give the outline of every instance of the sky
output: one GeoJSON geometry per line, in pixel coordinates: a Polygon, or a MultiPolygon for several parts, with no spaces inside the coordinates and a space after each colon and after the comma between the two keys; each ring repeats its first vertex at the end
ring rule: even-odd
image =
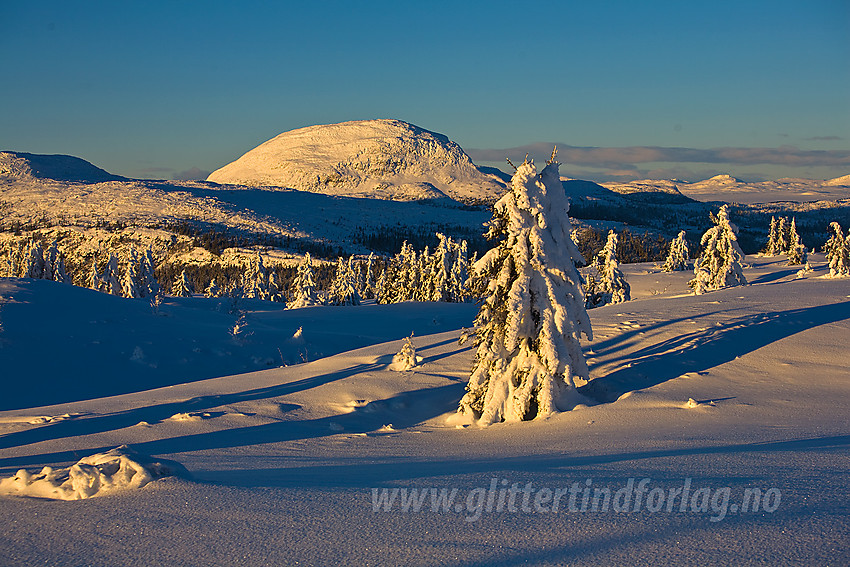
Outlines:
{"type": "Polygon", "coordinates": [[[447,136],[462,146],[477,164],[507,168],[505,158],[521,161],[526,152],[540,160],[558,144],[562,175],[600,181],[669,177],[693,181],[724,172],[749,181],[787,177],[830,178],[850,174],[850,4],[847,0],[523,2],[252,2],[0,1],[0,50],[4,57],[0,94],[0,150],[79,156],[119,176],[167,179],[201,177],[284,131],[312,125],[378,118],[395,118],[447,136]]]}

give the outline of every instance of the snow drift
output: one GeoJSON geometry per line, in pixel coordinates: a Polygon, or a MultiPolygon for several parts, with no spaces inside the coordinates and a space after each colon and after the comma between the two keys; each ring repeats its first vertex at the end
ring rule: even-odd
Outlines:
{"type": "Polygon", "coordinates": [[[55,470],[47,465],[38,473],[30,473],[24,469],[19,470],[14,476],[0,480],[0,494],[45,498],[59,500],[80,500],[122,490],[139,489],[156,479],[169,476],[186,474],[185,468],[175,462],[158,462],[147,456],[138,453],[124,445],[105,452],[92,455],[84,458],[68,468],[55,470]]]}
{"type": "Polygon", "coordinates": [[[493,203],[506,188],[496,176],[482,173],[459,146],[444,136],[401,121],[382,119],[313,126],[283,133],[248,152],[237,160],[213,172],[206,180],[217,183],[256,186],[280,186],[328,194],[403,200],[438,199],[447,197],[458,201],[474,203],[493,203]]]}

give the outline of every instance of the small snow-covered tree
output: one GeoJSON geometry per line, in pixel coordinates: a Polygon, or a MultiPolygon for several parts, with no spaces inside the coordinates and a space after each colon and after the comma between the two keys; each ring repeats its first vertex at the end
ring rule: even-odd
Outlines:
{"type": "Polygon", "coordinates": [[[313,273],[311,256],[308,251],[298,268],[297,275],[294,284],[294,300],[288,304],[288,308],[297,308],[313,306],[320,304],[313,273]]]}
{"type": "Polygon", "coordinates": [[[401,349],[393,358],[389,368],[390,370],[399,371],[407,371],[416,367],[421,358],[416,355],[415,345],[413,343],[413,333],[410,336],[405,338],[401,349]]]}
{"type": "Polygon", "coordinates": [[[695,277],[689,283],[695,294],[701,294],[705,292],[733,286],[746,285],[747,282],[742,269],[742,263],[744,256],[737,241],[737,228],[728,218],[728,205],[723,204],[717,215],[711,214],[711,218],[715,226],[706,231],[701,240],[701,244],[704,248],[700,257],[696,260],[694,269],[695,277]]]}
{"type": "Polygon", "coordinates": [[[185,268],[175,280],[172,287],[172,296],[177,297],[191,297],[193,294],[193,288],[187,277],[185,268]]]}
{"type": "Polygon", "coordinates": [[[216,298],[221,296],[222,290],[221,288],[214,277],[210,282],[210,283],[204,291],[204,296],[208,298],[216,298]]]}
{"type": "Polygon", "coordinates": [[[592,307],[599,307],[604,305],[621,303],[630,300],[630,286],[620,268],[616,257],[618,240],[616,233],[610,229],[606,244],[594,260],[594,267],[598,276],[588,281],[586,297],[592,307]]]}
{"type": "Polygon", "coordinates": [[[664,272],[684,271],[688,269],[689,255],[689,249],[685,237],[686,231],[680,231],[677,237],[671,242],[669,251],[662,269],[664,272]]]}
{"type": "Polygon", "coordinates": [[[511,190],[496,202],[487,237],[501,240],[477,262],[474,268],[487,281],[485,296],[475,321],[476,357],[466,392],[459,404],[459,413],[484,425],[502,421],[525,420],[571,409],[582,399],[576,388],[576,379],[588,380],[588,370],[579,341],[581,333],[592,339],[590,322],[585,308],[580,276],[574,264],[581,255],[570,237],[569,203],[560,179],[554,156],[539,175],[533,163],[527,160],[518,167],[512,179],[511,190]]]}

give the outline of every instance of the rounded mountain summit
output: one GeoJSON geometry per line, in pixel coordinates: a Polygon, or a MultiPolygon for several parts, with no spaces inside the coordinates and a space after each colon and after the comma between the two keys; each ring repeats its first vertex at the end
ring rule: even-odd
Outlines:
{"type": "Polygon", "coordinates": [[[276,186],[334,195],[400,200],[449,199],[471,204],[487,204],[495,202],[506,189],[505,184],[495,175],[483,172],[470,159],[461,147],[444,136],[399,120],[379,119],[312,126],[285,132],[251,150],[235,161],[213,172],[206,180],[215,183],[254,186],[276,186]]]}

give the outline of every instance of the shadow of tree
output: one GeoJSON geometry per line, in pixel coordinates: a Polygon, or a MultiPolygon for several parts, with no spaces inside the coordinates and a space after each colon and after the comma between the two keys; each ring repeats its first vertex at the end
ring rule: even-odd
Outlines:
{"type": "MultiPolygon", "coordinates": [[[[624,354],[619,360],[628,360],[629,364],[621,366],[609,374],[593,379],[579,389],[581,393],[600,402],[614,401],[624,393],[647,388],[677,377],[687,372],[697,372],[717,366],[782,339],[818,326],[844,320],[850,318],[850,301],[835,304],[825,305],[734,318],[720,325],[674,337],[624,354]]],[[[608,341],[604,348],[615,352],[618,347],[617,343],[627,341],[628,337],[624,335],[608,341]]]]}

